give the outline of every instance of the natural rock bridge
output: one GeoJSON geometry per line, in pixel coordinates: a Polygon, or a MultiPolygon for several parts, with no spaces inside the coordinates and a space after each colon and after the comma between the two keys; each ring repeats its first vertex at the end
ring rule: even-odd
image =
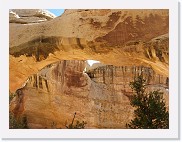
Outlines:
{"type": "MultiPolygon", "coordinates": [[[[36,73],[48,64],[61,60],[83,60],[92,59],[100,61],[105,64],[110,64],[118,66],[125,66],[142,65],[151,67],[158,73],[165,76],[168,76],[168,57],[169,41],[168,37],[169,23],[168,18],[169,20],[168,10],[113,10],[107,9],[109,10],[66,10],[62,16],[51,20],[44,22],[38,23],[33,23],[29,22],[21,24],[21,23],[11,21],[10,26],[10,90],[13,92],[23,84],[31,74],[36,73]]],[[[39,12],[34,12],[32,15],[37,17],[37,15],[42,18],[41,13],[37,14],[39,12]]],[[[16,21],[20,20],[15,15],[16,21]]],[[[31,14],[27,15],[30,17],[31,14]]]]}
{"type": "Polygon", "coordinates": [[[62,16],[55,18],[38,10],[21,10],[26,12],[14,11],[14,15],[10,14],[10,63],[10,91],[18,94],[11,103],[10,110],[17,116],[26,115],[29,128],[51,128],[51,123],[56,123],[58,128],[64,128],[65,121],[71,121],[73,113],[77,112],[77,119],[83,119],[87,121],[87,128],[125,128],[125,124],[133,118],[133,111],[128,98],[132,93],[129,83],[142,72],[149,86],[147,90],[162,89],[168,107],[168,89],[169,45],[169,15],[168,10],[126,10],[104,10],[66,10],[62,16]],[[85,61],[90,59],[99,61],[105,66],[100,66],[92,70],[88,70],[84,72],[87,66],[85,61]],[[21,17],[18,19],[16,15],[20,12],[21,17]],[[43,19],[43,23],[39,21],[43,19]]]}

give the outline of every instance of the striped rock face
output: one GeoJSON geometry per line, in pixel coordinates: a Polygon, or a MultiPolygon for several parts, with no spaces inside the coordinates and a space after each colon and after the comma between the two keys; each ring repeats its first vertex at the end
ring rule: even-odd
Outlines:
{"type": "Polygon", "coordinates": [[[151,68],[139,66],[120,66],[106,65],[98,67],[87,72],[84,72],[86,61],[76,60],[65,60],[47,66],[37,73],[29,77],[24,87],[16,91],[17,95],[12,101],[9,109],[18,117],[23,115],[26,116],[29,128],[62,128],[66,128],[64,123],[70,124],[73,118],[73,113],[77,113],[75,120],[83,121],[87,122],[86,128],[126,128],[126,124],[133,118],[133,112],[134,108],[130,104],[129,98],[132,96],[133,92],[129,84],[138,76],[142,73],[144,78],[146,79],[147,91],[152,91],[160,89],[163,92],[167,107],[169,100],[167,88],[168,88],[168,79],[161,75],[155,73],[151,68]],[[56,125],[53,127],[52,124],[56,125]]]}
{"type": "MultiPolygon", "coordinates": [[[[30,128],[50,128],[53,121],[56,122],[58,127],[63,128],[66,121],[71,121],[73,113],[78,111],[77,118],[86,120],[88,123],[87,128],[125,128],[125,124],[133,117],[133,110],[129,103],[128,96],[132,93],[128,85],[139,73],[144,72],[149,85],[148,90],[160,89],[164,91],[167,102],[168,104],[168,93],[165,88],[168,86],[169,68],[169,11],[164,9],[162,10],[147,10],[143,9],[139,10],[130,9],[118,10],[113,10],[109,9],[99,10],[81,10],[65,10],[64,14],[51,20],[37,23],[32,23],[10,22],[10,41],[9,45],[10,81],[10,91],[13,92],[17,91],[18,95],[13,99],[10,109],[17,115],[26,114],[30,128]],[[98,66],[86,73],[83,73],[86,67],[85,60],[96,60],[101,62],[102,66],[98,66]]],[[[23,14],[23,10],[18,12],[23,14]]]]}

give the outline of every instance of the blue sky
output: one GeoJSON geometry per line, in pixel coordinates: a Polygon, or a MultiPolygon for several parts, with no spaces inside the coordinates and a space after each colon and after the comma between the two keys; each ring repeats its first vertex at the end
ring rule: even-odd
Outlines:
{"type": "Polygon", "coordinates": [[[46,9],[55,15],[56,16],[60,16],[62,13],[63,15],[64,9],[46,9]]]}

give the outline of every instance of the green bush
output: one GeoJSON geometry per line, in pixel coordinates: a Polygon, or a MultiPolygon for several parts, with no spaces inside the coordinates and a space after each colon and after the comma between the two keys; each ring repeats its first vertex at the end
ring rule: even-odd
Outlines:
{"type": "Polygon", "coordinates": [[[86,122],[82,121],[83,122],[76,121],[76,124],[70,124],[67,126],[66,127],[66,128],[71,129],[84,129],[86,124],[88,124],[86,122]]]}
{"type": "Polygon", "coordinates": [[[146,93],[145,89],[146,89],[145,85],[146,81],[144,80],[142,75],[139,76],[139,77],[135,79],[135,81],[130,83],[130,85],[134,92],[133,96],[130,98],[130,102],[133,107],[135,108],[134,113],[135,117],[129,124],[125,125],[130,128],[137,129],[168,129],[169,127],[169,114],[166,108],[165,103],[163,97],[163,93],[158,90],[147,93],[146,93]]]}
{"type": "Polygon", "coordinates": [[[27,122],[27,118],[25,117],[19,118],[15,118],[14,114],[10,112],[9,115],[9,128],[12,129],[28,129],[27,122]]]}
{"type": "Polygon", "coordinates": [[[11,93],[9,90],[9,105],[12,100],[16,95],[16,93],[11,93]]]}
{"type": "Polygon", "coordinates": [[[84,121],[80,122],[80,121],[77,120],[75,125],[74,123],[74,120],[76,115],[76,111],[74,114],[74,116],[72,122],[72,123],[67,126],[66,124],[66,128],[69,129],[84,129],[86,124],[88,124],[84,121]]]}

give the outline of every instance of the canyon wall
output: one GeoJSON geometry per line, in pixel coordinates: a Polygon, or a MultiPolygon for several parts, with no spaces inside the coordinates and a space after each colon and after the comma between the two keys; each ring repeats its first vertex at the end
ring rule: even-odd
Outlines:
{"type": "Polygon", "coordinates": [[[76,112],[76,120],[82,121],[83,120],[87,122],[86,128],[125,128],[125,126],[133,117],[133,107],[130,105],[129,98],[133,93],[129,85],[139,74],[143,74],[147,82],[147,91],[151,91],[159,89],[163,92],[167,107],[169,104],[168,88],[169,80],[169,11],[165,9],[116,9],[103,9],[99,10],[89,9],[75,10],[66,10],[62,16],[56,18],[50,14],[40,10],[14,10],[10,11],[9,42],[9,71],[10,69],[9,80],[10,92],[16,92],[16,97],[11,101],[10,110],[14,113],[16,117],[26,116],[29,128],[65,128],[65,125],[71,123],[74,113],[76,112]],[[102,65],[97,65],[87,68],[86,60],[95,60],[100,61],[102,65]]]}
{"type": "Polygon", "coordinates": [[[133,93],[128,84],[135,79],[141,72],[147,81],[147,85],[150,91],[153,91],[159,89],[164,92],[164,96],[168,108],[168,99],[169,97],[166,88],[168,89],[167,78],[157,74],[150,68],[139,66],[119,66],[107,65],[93,69],[88,72],[84,72],[86,65],[86,61],[71,60],[69,61],[64,60],[57,63],[48,65],[39,72],[29,77],[23,88],[17,90],[17,94],[11,103],[10,108],[12,112],[14,112],[15,116],[26,116],[29,128],[66,128],[65,125],[70,124],[73,118],[73,113],[77,113],[75,121],[77,120],[82,121],[82,120],[87,122],[86,128],[125,128],[126,124],[133,118],[133,108],[130,104],[129,98],[133,93]]]}

